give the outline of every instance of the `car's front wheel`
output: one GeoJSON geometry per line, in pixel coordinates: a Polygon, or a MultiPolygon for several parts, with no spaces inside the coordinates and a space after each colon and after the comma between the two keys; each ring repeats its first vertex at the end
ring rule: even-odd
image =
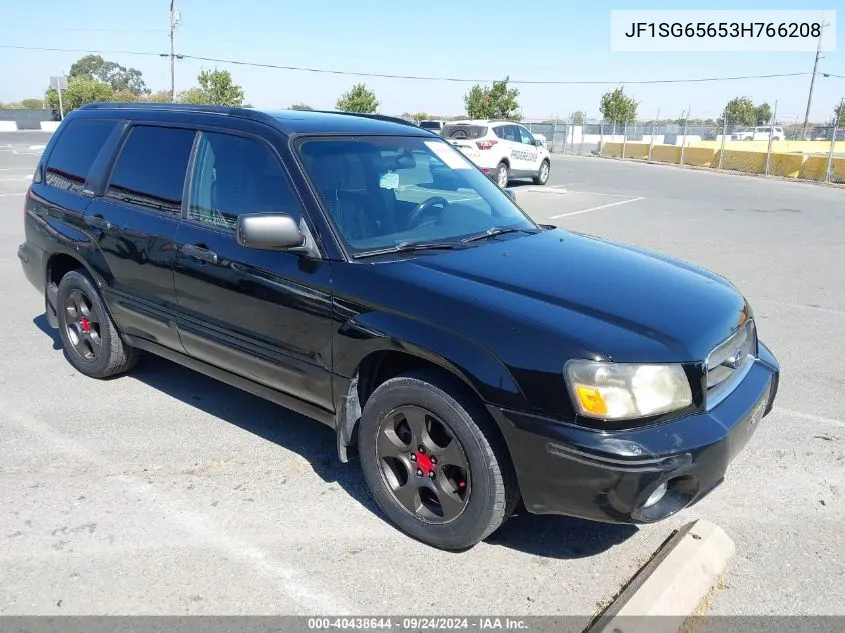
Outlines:
{"type": "Polygon", "coordinates": [[[106,378],[129,370],[137,361],[137,351],[129,347],[121,338],[90,276],[81,270],[73,270],[64,275],[59,284],[57,294],[57,317],[60,337],[68,360],[80,372],[93,378],[106,378]]]}
{"type": "Polygon", "coordinates": [[[539,185],[544,185],[547,183],[550,173],[550,164],[548,160],[543,160],[537,174],[533,179],[534,184],[539,185]]]}
{"type": "Polygon", "coordinates": [[[407,534],[432,546],[448,550],[460,550],[473,546],[497,529],[513,513],[518,497],[514,473],[502,436],[486,411],[475,398],[458,384],[432,371],[414,371],[387,380],[374,391],[363,409],[359,432],[359,453],[365,478],[373,496],[390,521],[407,534]]]}

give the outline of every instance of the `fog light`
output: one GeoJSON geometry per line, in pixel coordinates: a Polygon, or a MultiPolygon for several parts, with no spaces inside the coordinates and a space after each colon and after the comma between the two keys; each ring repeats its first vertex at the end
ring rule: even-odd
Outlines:
{"type": "Polygon", "coordinates": [[[652,493],[646,501],[643,507],[647,508],[652,506],[659,502],[664,496],[667,490],[667,483],[664,482],[652,493]]]}

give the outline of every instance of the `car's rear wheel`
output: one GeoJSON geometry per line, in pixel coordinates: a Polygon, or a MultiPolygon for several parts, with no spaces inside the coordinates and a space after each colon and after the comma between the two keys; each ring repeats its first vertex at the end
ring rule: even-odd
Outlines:
{"type": "Polygon", "coordinates": [[[57,294],[57,313],[60,337],[68,360],[81,373],[94,378],[104,378],[128,371],[137,361],[137,351],[129,347],[121,338],[89,274],[79,270],[73,270],[64,275],[59,284],[57,294]]]}
{"type": "Polygon", "coordinates": [[[502,437],[484,408],[459,385],[432,371],[413,371],[388,380],[377,388],[364,407],[359,432],[359,453],[365,478],[373,496],[390,521],[407,534],[432,546],[448,550],[460,550],[473,546],[497,529],[512,513],[519,499],[513,469],[502,437]]]}
{"type": "Polygon", "coordinates": [[[496,168],[496,182],[502,189],[506,188],[510,180],[509,175],[509,170],[507,164],[501,161],[496,168]]]}
{"type": "Polygon", "coordinates": [[[534,184],[539,185],[544,185],[547,183],[550,173],[550,164],[548,160],[543,160],[537,174],[533,179],[534,184]]]}

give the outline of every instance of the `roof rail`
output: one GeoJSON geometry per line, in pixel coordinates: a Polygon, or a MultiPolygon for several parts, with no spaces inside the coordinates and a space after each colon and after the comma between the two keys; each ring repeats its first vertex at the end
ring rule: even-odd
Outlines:
{"type": "Polygon", "coordinates": [[[379,114],[361,113],[333,110],[314,110],[314,112],[329,114],[352,116],[367,118],[400,124],[414,127],[418,127],[416,124],[403,118],[379,114]]]}
{"type": "Polygon", "coordinates": [[[178,111],[226,115],[266,122],[275,122],[274,118],[266,113],[252,108],[213,105],[207,104],[196,104],[161,102],[92,102],[80,106],[79,110],[106,110],[110,109],[143,110],[178,111]]]}

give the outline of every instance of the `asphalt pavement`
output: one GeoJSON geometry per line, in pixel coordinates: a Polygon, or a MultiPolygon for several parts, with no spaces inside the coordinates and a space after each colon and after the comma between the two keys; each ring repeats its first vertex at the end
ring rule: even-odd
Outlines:
{"type": "Polygon", "coordinates": [[[749,297],[758,318],[760,334],[782,362],[784,374],[778,406],[731,468],[724,484],[698,505],[660,524],[643,527],[605,525],[561,517],[517,516],[481,545],[461,554],[441,552],[412,541],[387,524],[368,494],[356,463],[338,464],[333,433],[321,425],[172,363],[148,355],[131,375],[105,381],[87,379],[70,368],[43,316],[43,298],[25,279],[15,252],[23,237],[20,205],[39,151],[24,149],[44,142],[10,142],[0,134],[0,300],[6,339],[0,359],[0,598],[1,614],[572,614],[587,617],[608,600],[675,527],[700,517],[719,524],[736,543],[737,551],[724,585],[711,601],[711,614],[843,614],[845,491],[845,393],[841,372],[845,343],[845,235],[843,191],[825,187],[587,158],[555,157],[549,186],[540,191],[530,185],[517,186],[519,203],[538,220],[663,251],[703,265],[731,278],[749,297]]]}

